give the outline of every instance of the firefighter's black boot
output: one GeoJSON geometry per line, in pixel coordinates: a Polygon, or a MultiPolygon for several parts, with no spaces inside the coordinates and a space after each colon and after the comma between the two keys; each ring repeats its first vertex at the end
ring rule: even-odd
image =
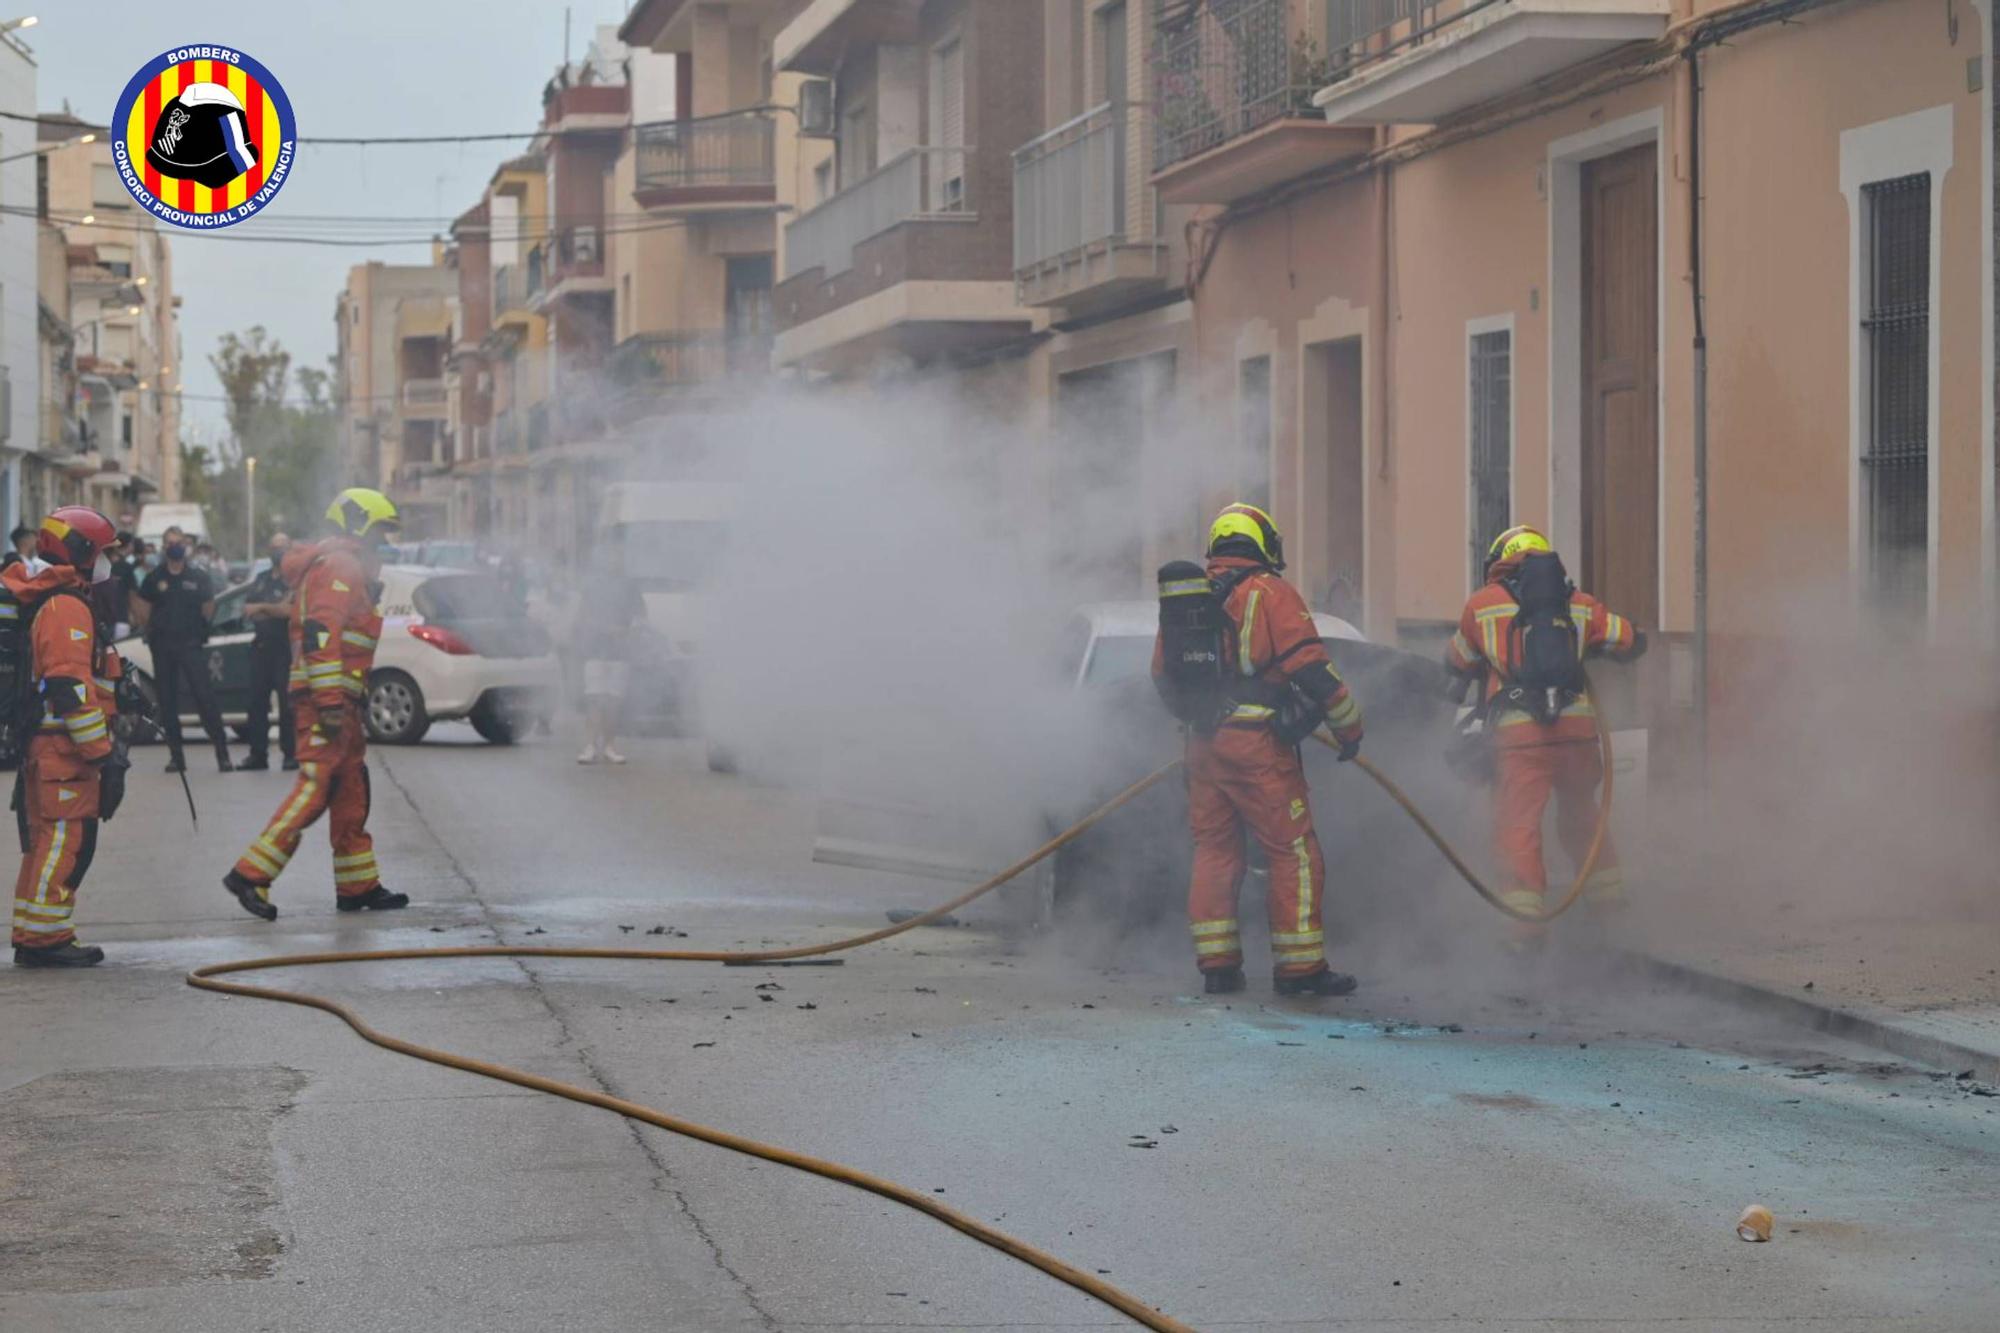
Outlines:
{"type": "Polygon", "coordinates": [[[395,910],[407,907],[410,900],[407,894],[389,891],[379,884],[366,893],[358,896],[337,898],[337,910],[344,912],[352,912],[364,910],[395,910]]]}
{"type": "Polygon", "coordinates": [[[1246,987],[1246,978],[1241,966],[1231,966],[1203,971],[1204,990],[1206,994],[1229,994],[1243,991],[1246,987]]]}
{"type": "Polygon", "coordinates": [[[247,912],[266,921],[276,920],[278,909],[268,901],[268,886],[256,886],[232,869],[222,881],[225,888],[247,912]]]}
{"type": "Polygon", "coordinates": [[[80,968],[93,966],[101,962],[105,956],[102,949],[94,946],[81,946],[72,940],[57,946],[45,948],[33,948],[15,947],[13,961],[16,966],[38,968],[80,968]]]}
{"type": "Polygon", "coordinates": [[[1274,992],[1280,996],[1342,996],[1354,992],[1358,983],[1353,976],[1323,968],[1313,973],[1300,976],[1279,976],[1274,977],[1274,992]]]}

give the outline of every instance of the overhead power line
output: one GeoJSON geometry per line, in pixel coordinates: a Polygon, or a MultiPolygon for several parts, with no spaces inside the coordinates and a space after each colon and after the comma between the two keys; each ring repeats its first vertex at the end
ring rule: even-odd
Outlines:
{"type": "MultiPolygon", "coordinates": [[[[607,129],[571,129],[540,127],[524,131],[453,134],[351,136],[296,136],[296,142],[303,145],[363,147],[441,145],[533,140],[538,138],[599,137],[608,132],[621,132],[693,124],[756,112],[770,113],[793,112],[793,108],[778,104],[761,104],[711,116],[650,122],[635,122],[607,129]]],[[[72,129],[80,133],[110,134],[110,127],[63,116],[32,115],[0,110],[0,118],[72,129]]]]}

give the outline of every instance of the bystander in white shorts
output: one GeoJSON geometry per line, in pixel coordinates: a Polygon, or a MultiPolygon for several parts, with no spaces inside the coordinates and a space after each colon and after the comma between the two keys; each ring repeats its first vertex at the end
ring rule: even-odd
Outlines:
{"type": "Polygon", "coordinates": [[[593,659],[585,661],[583,671],[583,691],[586,696],[605,698],[622,698],[627,690],[629,670],[628,664],[622,661],[593,659]]]}

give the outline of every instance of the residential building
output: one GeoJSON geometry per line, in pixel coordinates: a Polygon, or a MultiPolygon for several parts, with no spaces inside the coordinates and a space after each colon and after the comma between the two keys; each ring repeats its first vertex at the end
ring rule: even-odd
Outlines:
{"type": "Polygon", "coordinates": [[[38,139],[32,119],[36,112],[36,63],[28,48],[10,33],[0,35],[0,109],[15,119],[0,120],[0,160],[0,196],[18,207],[0,213],[0,461],[0,516],[10,528],[34,507],[23,500],[24,485],[38,483],[45,466],[39,452],[38,400],[41,351],[37,306],[30,294],[37,291],[39,242],[36,218],[18,205],[34,196],[38,139]]]}
{"type": "Polygon", "coordinates": [[[1298,577],[1380,637],[1425,644],[1442,633],[1475,580],[1486,541],[1514,521],[1545,526],[1580,583],[1654,631],[1660,647],[1638,671],[1606,676],[1618,725],[1649,731],[1655,766],[1693,757],[1707,728],[1746,725],[1777,702],[1759,683],[1806,656],[1831,623],[1788,619],[1782,606],[1873,608],[1951,641],[1989,634],[1994,560],[1992,42],[1983,17],[1940,27],[1906,0],[1835,6],[1800,0],[1742,6],[1597,0],[1557,7],[1526,0],[1416,10],[1272,0],[1153,7],[1155,184],[1168,201],[1197,205],[1199,356],[1213,419],[1267,419],[1272,500],[1298,577]]]}
{"type": "Polygon", "coordinates": [[[85,503],[84,481],[99,471],[99,460],[88,432],[87,418],[78,410],[79,388],[76,333],[71,321],[68,247],[62,228],[52,223],[38,219],[38,300],[39,384],[35,453],[22,458],[20,512],[30,517],[64,505],[85,503]]]}
{"type": "Polygon", "coordinates": [[[451,328],[446,302],[456,296],[455,274],[440,264],[442,246],[431,264],[389,264],[374,260],[354,266],[336,303],[335,401],[339,404],[339,439],[345,482],[381,487],[418,508],[413,530],[434,517],[442,525],[443,497],[420,487],[441,454],[440,424],[445,420],[443,385],[445,342],[451,328]],[[423,384],[405,385],[406,373],[423,384]]]}
{"type": "Polygon", "coordinates": [[[1016,302],[1012,150],[1043,132],[1044,18],[1042,5],[973,3],[968,0],[858,0],[806,5],[772,37],[772,68],[818,81],[800,92],[801,123],[807,132],[828,136],[835,149],[806,182],[785,181],[780,201],[795,213],[784,226],[777,291],[775,364],[813,374],[853,377],[940,364],[1017,342],[1047,325],[1045,314],[1016,302]]]}
{"type": "Polygon", "coordinates": [[[682,398],[718,389],[737,377],[762,375],[770,367],[779,226],[786,191],[812,172],[827,150],[801,139],[791,111],[802,79],[773,71],[769,45],[788,18],[806,7],[801,0],[737,0],[731,3],[648,0],[634,7],[619,32],[622,40],[656,57],[643,74],[635,65],[634,98],[644,97],[648,81],[671,83],[673,118],[638,122],[613,171],[613,206],[640,210],[641,223],[613,249],[619,312],[619,371],[623,377],[682,398]]]}
{"type": "Polygon", "coordinates": [[[180,298],[175,290],[171,248],[167,232],[123,189],[105,141],[80,142],[89,126],[70,116],[45,116],[37,132],[43,152],[34,159],[42,216],[63,231],[68,267],[68,298],[85,442],[98,467],[85,481],[85,500],[117,519],[131,518],[147,499],[177,499],[180,493],[180,298]]]}

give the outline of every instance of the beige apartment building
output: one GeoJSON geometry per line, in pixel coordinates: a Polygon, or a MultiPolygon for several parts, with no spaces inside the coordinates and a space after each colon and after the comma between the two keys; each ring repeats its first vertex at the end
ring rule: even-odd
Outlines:
{"type": "Polygon", "coordinates": [[[1917,1],[1459,0],[1439,6],[1347,0],[826,0],[798,9],[771,39],[772,68],[801,75],[798,123],[834,149],[809,183],[783,179],[775,363],[832,386],[908,377],[956,383],[971,408],[1016,421],[1021,447],[1010,485],[1096,514],[1065,529],[1108,534],[1079,571],[1079,596],[1146,596],[1155,563],[1197,546],[1204,514],[1232,495],[1268,503],[1287,532],[1293,574],[1315,602],[1384,639],[1426,649],[1448,631],[1493,534],[1518,521],[1546,527],[1581,582],[1654,631],[1661,651],[1606,683],[1619,724],[1649,731],[1653,767],[1673,772],[1704,736],[1767,711],[1772,687],[1866,610],[1932,641],[1991,643],[1995,561],[1993,39],[1986,9],[1936,10],[1917,1]]]}
{"type": "Polygon", "coordinates": [[[343,482],[380,486],[411,509],[411,531],[422,535],[430,524],[442,522],[442,500],[425,486],[436,467],[448,461],[445,437],[444,358],[451,327],[448,302],[457,296],[454,275],[440,264],[390,264],[372,261],[354,266],[336,303],[335,399],[340,410],[338,438],[343,462],[343,482]]]}
{"type": "Polygon", "coordinates": [[[171,249],[166,232],[132,200],[119,181],[106,144],[77,142],[86,127],[64,117],[47,117],[37,129],[46,151],[36,158],[40,215],[60,237],[63,264],[58,273],[52,234],[42,241],[38,307],[49,349],[45,359],[57,380],[74,375],[74,395],[66,404],[45,398],[41,464],[24,486],[24,508],[48,504],[57,497],[81,499],[117,519],[130,519],[148,499],[178,499],[180,492],[180,330],[171,249]]]}

